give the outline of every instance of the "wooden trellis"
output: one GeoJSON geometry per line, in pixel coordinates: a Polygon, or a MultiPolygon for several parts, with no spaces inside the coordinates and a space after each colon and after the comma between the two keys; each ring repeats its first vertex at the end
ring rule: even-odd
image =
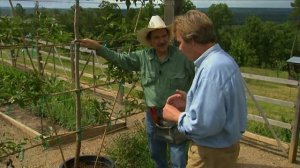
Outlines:
{"type": "MultiPolygon", "coordinates": [[[[243,77],[246,78],[258,80],[261,80],[269,82],[276,83],[293,86],[299,86],[298,81],[292,80],[275,78],[249,74],[243,73],[243,77]]],[[[282,106],[291,107],[295,107],[297,106],[296,102],[299,102],[299,98],[294,102],[283,101],[281,100],[270,98],[257,95],[253,95],[256,100],[275,104],[282,106]]],[[[294,131],[297,126],[295,126],[291,123],[285,123],[281,121],[274,120],[267,118],[269,119],[267,119],[270,125],[281,127],[287,129],[294,131]]],[[[260,122],[265,123],[265,121],[263,117],[250,114],[248,116],[249,121],[250,120],[254,120],[260,122]]],[[[255,135],[256,139],[258,139],[270,144],[277,145],[279,146],[277,141],[275,140],[268,140],[270,139],[264,140],[267,138],[263,138],[260,136],[255,135]]],[[[291,151],[293,147],[293,141],[291,141],[290,145],[286,145],[285,143],[282,143],[283,148],[288,151],[290,156],[292,153],[291,151]]],[[[100,68],[104,68],[106,67],[99,64],[93,63],[89,63],[82,61],[81,63],[85,66],[92,65],[94,64],[100,68]]],[[[93,54],[91,51],[87,50],[81,50],[81,52],[86,52],[92,54],[93,54]]],[[[253,139],[254,135],[249,133],[245,133],[247,137],[249,135],[253,139]]],[[[67,57],[58,56],[62,59],[69,60],[67,57]]],[[[81,71],[82,76],[87,76],[89,75],[82,72],[81,71]]],[[[84,87],[89,87],[97,90],[96,87],[90,86],[86,86],[84,87]]],[[[2,62],[5,61],[10,62],[2,57],[2,62]]],[[[56,65],[56,69],[60,66],[56,65]]],[[[141,87],[136,89],[141,90],[141,87]]],[[[44,70],[46,66],[44,63],[44,70]]],[[[124,86],[128,88],[129,85],[124,86]]],[[[90,75],[91,78],[94,75],[90,75]]],[[[69,47],[63,47],[66,48],[71,48],[69,47]]],[[[49,63],[46,65],[49,66],[49,63]]],[[[297,112],[294,114],[297,115],[297,112]]],[[[53,51],[56,49],[52,50],[53,51]]]]}

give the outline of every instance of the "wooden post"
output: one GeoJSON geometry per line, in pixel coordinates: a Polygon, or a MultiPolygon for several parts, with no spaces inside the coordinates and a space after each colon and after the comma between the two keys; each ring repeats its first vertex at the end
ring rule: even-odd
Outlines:
{"type": "Polygon", "coordinates": [[[166,25],[170,25],[173,22],[174,18],[174,0],[165,0],[165,4],[164,15],[164,20],[166,24],[166,25]]]}
{"type": "Polygon", "coordinates": [[[292,126],[292,134],[290,146],[289,155],[289,160],[291,163],[295,163],[297,154],[298,144],[299,137],[300,119],[300,86],[300,81],[298,81],[298,93],[296,105],[295,114],[295,120],[292,126]]]}
{"type": "Polygon", "coordinates": [[[75,82],[75,72],[74,74],[75,70],[75,63],[74,65],[75,59],[75,54],[74,50],[75,52],[74,45],[75,44],[71,44],[70,47],[70,56],[71,70],[71,75],[73,85],[75,82]]]}
{"type": "MultiPolygon", "coordinates": [[[[76,113],[76,147],[74,163],[74,168],[78,168],[79,166],[79,160],[81,148],[81,137],[82,133],[81,128],[81,96],[80,85],[79,66],[79,59],[80,55],[79,48],[80,47],[79,43],[75,43],[75,71],[73,72],[75,75],[75,89],[77,90],[76,93],[76,109],[75,107],[76,113]]],[[[79,0],[76,0],[74,18],[74,28],[75,40],[78,40],[79,38],[79,10],[80,12],[79,4],[79,0]]]]}

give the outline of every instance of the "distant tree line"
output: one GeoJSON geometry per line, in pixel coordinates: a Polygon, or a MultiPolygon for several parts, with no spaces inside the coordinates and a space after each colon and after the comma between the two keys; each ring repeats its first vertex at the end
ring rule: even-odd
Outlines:
{"type": "MultiPolygon", "coordinates": [[[[283,23],[277,23],[269,21],[264,21],[257,16],[249,16],[242,25],[233,25],[234,16],[226,4],[212,4],[206,12],[213,21],[219,40],[224,49],[230,53],[236,60],[240,66],[245,66],[274,69],[279,70],[286,70],[286,60],[292,55],[300,55],[300,41],[296,38],[299,33],[299,19],[300,13],[298,7],[294,7],[289,20],[283,23]],[[291,50],[295,40],[296,41],[293,52],[291,50]]],[[[139,48],[143,47],[138,45],[134,30],[138,30],[147,25],[152,15],[158,15],[163,16],[164,4],[162,4],[157,7],[151,2],[145,3],[139,16],[139,9],[128,7],[125,13],[115,4],[106,1],[102,1],[97,8],[80,8],[80,37],[87,37],[100,40],[108,46],[115,49],[120,48],[124,51],[140,49],[139,48]]],[[[0,21],[0,38],[1,42],[10,44],[19,42],[14,40],[18,37],[25,37],[46,39],[52,42],[68,42],[72,40],[74,11],[72,6],[70,10],[44,9],[40,9],[37,3],[35,7],[35,12],[28,15],[19,3],[15,7],[16,16],[13,18],[5,16],[1,16],[0,21]]],[[[181,13],[185,13],[187,10],[196,8],[194,4],[189,0],[184,0],[182,4],[181,13]]],[[[295,0],[294,6],[299,5],[299,0],[295,0]]]]}

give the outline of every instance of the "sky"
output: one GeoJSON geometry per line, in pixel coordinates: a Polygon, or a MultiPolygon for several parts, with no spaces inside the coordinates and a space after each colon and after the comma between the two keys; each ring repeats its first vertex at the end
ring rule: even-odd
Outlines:
{"type": "MultiPolygon", "coordinates": [[[[226,3],[229,7],[244,8],[290,8],[290,3],[295,1],[293,0],[192,0],[192,1],[196,6],[198,8],[208,8],[211,4],[226,3]]],[[[75,0],[12,0],[12,1],[14,5],[18,3],[19,3],[24,7],[34,7],[34,5],[35,1],[39,1],[39,3],[40,7],[51,8],[70,8],[75,2],[75,0]]],[[[80,2],[81,6],[86,7],[92,7],[97,8],[97,7],[102,0],[80,0],[80,2]]],[[[0,7],[9,7],[9,3],[8,0],[0,0],[0,7]]],[[[119,1],[121,8],[125,8],[125,2],[120,3],[119,1]]],[[[116,2],[115,0],[111,0],[109,1],[116,2]]],[[[158,0],[156,0],[157,3],[158,0]]]]}

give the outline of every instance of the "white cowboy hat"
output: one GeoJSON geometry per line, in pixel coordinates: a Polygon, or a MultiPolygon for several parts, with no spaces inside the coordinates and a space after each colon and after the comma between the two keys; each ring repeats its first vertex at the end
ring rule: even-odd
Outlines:
{"type": "Polygon", "coordinates": [[[142,44],[148,46],[150,46],[150,44],[147,38],[148,33],[154,30],[159,29],[165,28],[168,29],[169,33],[170,36],[171,34],[171,25],[167,26],[166,25],[163,20],[162,20],[160,16],[156,15],[157,16],[152,16],[149,22],[148,27],[142,29],[137,32],[137,40],[142,44]]]}

